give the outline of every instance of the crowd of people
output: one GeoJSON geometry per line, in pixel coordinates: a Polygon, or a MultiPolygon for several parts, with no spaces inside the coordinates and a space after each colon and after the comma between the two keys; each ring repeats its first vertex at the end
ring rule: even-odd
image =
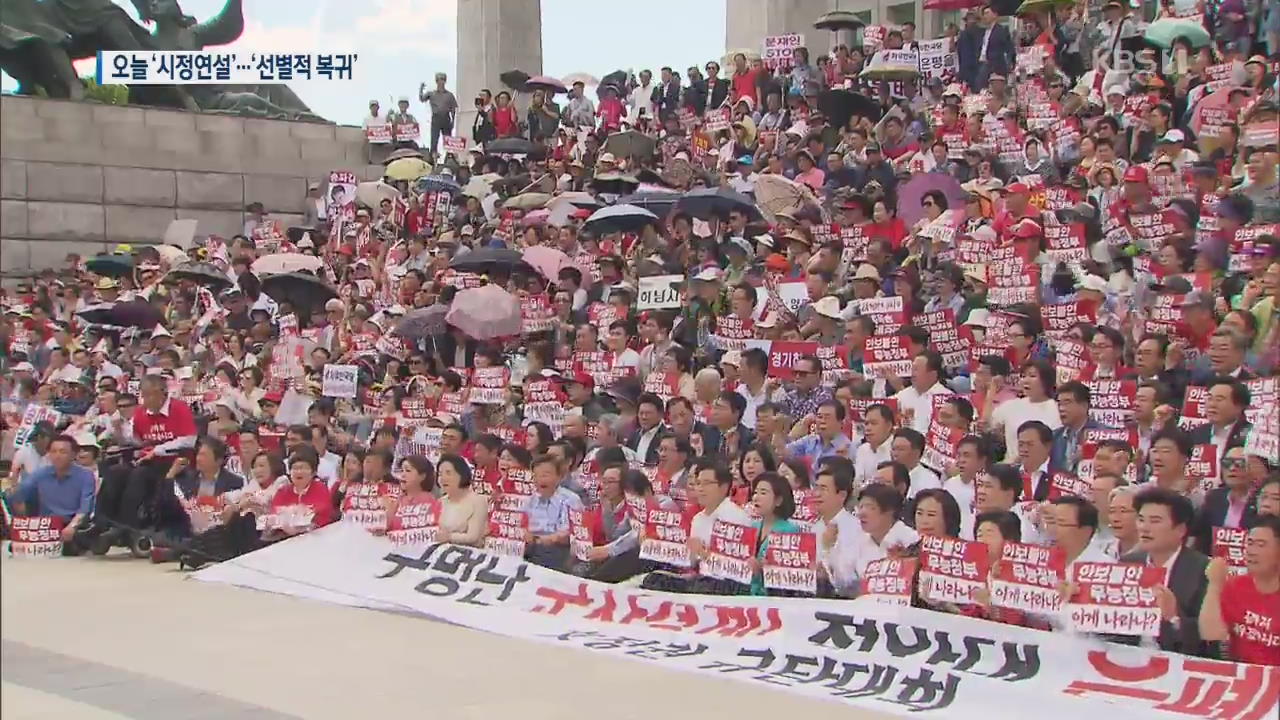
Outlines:
{"type": "MultiPolygon", "coordinates": [[[[981,543],[997,559],[1007,544],[1039,545],[1062,554],[1061,591],[1069,594],[1076,562],[1159,566],[1160,648],[1280,666],[1280,405],[1280,270],[1276,5],[1225,0],[1145,16],[1118,2],[1068,4],[1007,19],[987,5],[948,30],[936,68],[913,25],[884,29],[812,61],[805,47],[776,67],[738,53],[727,73],[719,65],[606,77],[592,101],[579,81],[561,110],[553,88],[476,97],[475,150],[445,154],[435,144],[452,133],[458,104],[439,75],[430,94],[429,175],[380,184],[383,195],[312,186],[307,227],[286,233],[256,205],[242,236],[204,239],[192,247],[137,246],[49,270],[5,295],[0,331],[9,512],[55,519],[64,553],[102,552],[144,536],[156,543],[153,557],[199,567],[335,522],[354,522],[374,533],[515,551],[537,564],[599,580],[685,593],[798,594],[767,588],[760,569],[773,537],[814,533],[818,597],[857,597],[877,560],[917,557],[934,537],[981,543]],[[751,583],[702,572],[723,525],[755,528],[751,583]],[[657,515],[688,530],[676,563],[641,557],[657,515]],[[1159,23],[1175,20],[1192,29],[1153,49],[1159,23]],[[1242,553],[1220,551],[1223,529],[1245,534],[1242,553]],[[512,107],[531,94],[524,120],[512,107]]],[[[911,603],[1000,622],[1061,630],[1057,618],[995,606],[988,591],[961,603],[934,602],[918,587],[911,603]]]]}

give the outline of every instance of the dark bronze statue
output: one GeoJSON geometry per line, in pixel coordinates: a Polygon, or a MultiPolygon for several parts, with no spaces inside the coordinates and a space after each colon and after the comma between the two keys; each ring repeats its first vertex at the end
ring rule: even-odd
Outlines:
{"type": "MultiPolygon", "coordinates": [[[[155,26],[151,32],[135,23],[123,9],[110,0],[0,0],[0,66],[19,82],[19,94],[35,94],[40,87],[48,97],[79,99],[84,89],[72,66],[72,61],[96,56],[98,51],[184,50],[193,51],[231,43],[242,34],[244,26],[241,0],[228,0],[221,12],[204,23],[184,14],[177,0],[131,0],[143,20],[155,26]]],[[[284,84],[238,85],[130,86],[130,103],[184,108],[189,110],[278,119],[322,121],[284,84]]]]}

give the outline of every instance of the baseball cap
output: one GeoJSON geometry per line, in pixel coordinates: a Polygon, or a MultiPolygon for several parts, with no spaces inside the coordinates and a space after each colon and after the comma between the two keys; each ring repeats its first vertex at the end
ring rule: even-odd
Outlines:
{"type": "Polygon", "coordinates": [[[1105,293],[1107,288],[1107,281],[1097,275],[1089,274],[1084,277],[1080,284],[1079,290],[1084,291],[1089,291],[1105,293]]]}
{"type": "Polygon", "coordinates": [[[1024,218],[1013,227],[1011,231],[1014,237],[1020,239],[1027,239],[1040,237],[1043,233],[1041,226],[1033,220],[1029,218],[1024,218]]]}
{"type": "Polygon", "coordinates": [[[1206,309],[1212,309],[1214,305],[1214,297],[1209,293],[1198,290],[1194,290],[1186,294],[1180,307],[1198,307],[1206,309]]]}
{"type": "Polygon", "coordinates": [[[721,275],[719,269],[714,267],[707,267],[702,270],[693,277],[694,280],[713,282],[720,280],[721,275]]]}
{"type": "Polygon", "coordinates": [[[973,308],[970,312],[968,316],[963,324],[967,326],[988,327],[990,322],[990,311],[984,308],[973,308]]]}
{"type": "Polygon", "coordinates": [[[269,402],[278,405],[283,401],[283,393],[279,391],[272,391],[264,394],[258,404],[269,402]]]}
{"type": "Polygon", "coordinates": [[[855,280],[870,280],[878,283],[881,279],[879,271],[875,266],[869,263],[863,263],[858,266],[852,279],[855,280]]]}
{"type": "Polygon", "coordinates": [[[565,379],[565,384],[576,383],[588,388],[594,389],[594,378],[589,373],[579,372],[565,379]]]}
{"type": "Polygon", "coordinates": [[[1126,169],[1123,175],[1123,182],[1130,182],[1146,184],[1149,182],[1149,174],[1147,168],[1137,165],[1133,165],[1126,169]]]}
{"type": "Polygon", "coordinates": [[[1175,129],[1171,129],[1159,139],[1159,142],[1180,144],[1185,141],[1185,137],[1182,131],[1175,129]]]}
{"type": "Polygon", "coordinates": [[[603,152],[598,158],[598,163],[616,163],[616,158],[613,153],[609,152],[603,152]]]}
{"type": "Polygon", "coordinates": [[[734,350],[725,353],[720,360],[720,364],[725,364],[732,365],[735,367],[741,367],[742,363],[742,357],[739,351],[734,350]]]}
{"type": "Polygon", "coordinates": [[[1030,193],[1030,188],[1024,183],[1020,182],[1016,182],[1009,185],[1005,188],[1006,192],[1011,194],[1030,193]]]}

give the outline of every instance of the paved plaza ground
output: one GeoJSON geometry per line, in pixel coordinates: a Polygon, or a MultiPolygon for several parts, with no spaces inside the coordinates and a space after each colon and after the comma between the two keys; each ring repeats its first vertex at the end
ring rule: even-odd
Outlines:
{"type": "Polygon", "coordinates": [[[446,720],[605,720],[659,720],[784,717],[811,720],[878,720],[887,716],[730,680],[651,667],[646,664],[490,634],[420,618],[333,605],[191,580],[172,565],[154,566],[116,552],[106,557],[42,560],[0,559],[0,648],[0,715],[4,720],[137,718],[142,720],[328,718],[385,717],[389,713],[446,720]]]}

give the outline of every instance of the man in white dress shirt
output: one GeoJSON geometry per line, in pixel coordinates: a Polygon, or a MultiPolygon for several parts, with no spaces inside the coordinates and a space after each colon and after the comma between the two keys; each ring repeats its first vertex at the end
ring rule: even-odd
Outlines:
{"type": "Polygon", "coordinates": [[[818,597],[832,597],[835,593],[830,581],[831,573],[828,564],[830,552],[841,538],[859,534],[863,532],[856,516],[846,508],[852,492],[852,478],[847,469],[842,471],[830,464],[824,464],[819,470],[813,484],[814,492],[818,500],[817,509],[819,517],[811,526],[818,540],[817,554],[819,579],[818,597]]]}
{"type": "Polygon", "coordinates": [[[953,394],[940,382],[943,365],[942,356],[934,350],[927,350],[914,358],[912,365],[911,385],[898,392],[896,396],[904,425],[908,425],[922,434],[927,433],[933,414],[933,396],[953,394]]]}
{"type": "Polygon", "coordinates": [[[870,562],[903,552],[920,539],[916,532],[897,519],[902,507],[902,498],[896,490],[884,484],[873,483],[861,490],[857,508],[857,516],[862,529],[862,533],[841,534],[827,558],[832,584],[840,594],[852,596],[858,594],[861,577],[870,562]]]}
{"type": "Polygon", "coordinates": [[[943,489],[952,495],[961,509],[962,517],[973,512],[974,507],[977,477],[986,469],[989,453],[987,442],[979,435],[968,435],[961,440],[957,447],[955,460],[953,467],[955,473],[943,483],[943,489]]]}
{"type": "Polygon", "coordinates": [[[891,459],[902,464],[907,468],[911,481],[906,499],[912,499],[921,491],[933,488],[941,488],[942,484],[937,474],[924,466],[921,462],[925,445],[925,440],[922,434],[912,428],[903,427],[895,431],[891,447],[891,459]]]}
{"type": "Polygon", "coordinates": [[[879,465],[891,459],[891,450],[895,420],[893,410],[886,405],[878,403],[869,406],[864,413],[864,442],[859,445],[854,455],[855,475],[855,486],[858,490],[871,482],[879,465]]]}
{"type": "Polygon", "coordinates": [[[732,488],[732,475],[729,469],[709,458],[700,458],[695,466],[695,479],[690,488],[696,500],[702,508],[692,519],[689,544],[690,554],[695,563],[704,556],[710,543],[712,528],[717,520],[743,525],[750,525],[753,521],[744,510],[728,498],[732,488]]]}

